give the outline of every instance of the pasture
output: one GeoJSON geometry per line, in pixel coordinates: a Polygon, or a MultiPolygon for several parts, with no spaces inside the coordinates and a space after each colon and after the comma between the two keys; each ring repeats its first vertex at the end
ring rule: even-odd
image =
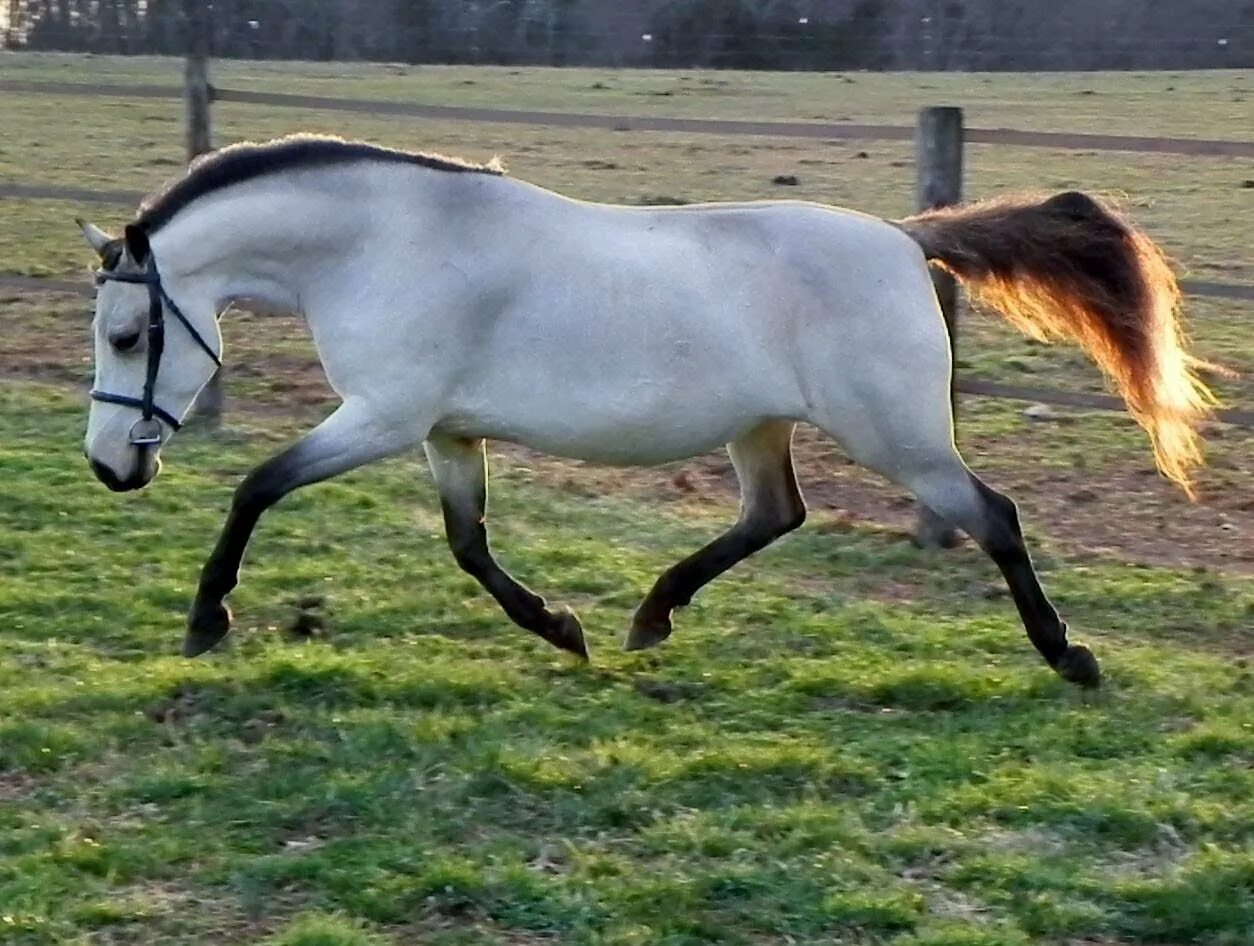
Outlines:
{"type": "MultiPolygon", "coordinates": [[[[1254,503],[1254,431],[1215,423],[1195,505],[1155,477],[1146,438],[1125,416],[1058,409],[1045,422],[1024,419],[1021,403],[963,398],[959,441],[970,463],[1019,501],[1043,580],[1075,633],[1103,660],[1104,688],[1082,693],[1055,678],[1030,649],[993,565],[969,544],[950,552],[919,552],[902,534],[912,515],[899,492],[852,469],[833,446],[803,433],[799,468],[812,511],[806,528],[714,583],[678,616],[674,638],[644,655],[618,652],[632,609],[658,572],[714,535],[736,512],[725,456],[643,472],[597,469],[497,447],[489,523],[501,561],[550,600],[572,604],[586,623],[593,663],[579,666],[512,626],[447,553],[431,480],[418,456],[382,464],[295,495],[262,521],[233,600],[238,625],[227,646],[193,663],[174,656],[195,580],[240,475],[327,411],[330,401],[299,323],[236,313],[225,319],[228,409],[222,432],[188,429],[165,451],[166,470],[148,491],[116,498],[93,480],[79,454],[90,365],[87,303],[61,295],[0,293],[0,939],[17,944],[265,943],[274,946],[779,943],[940,944],[1245,944],[1254,925],[1254,503]]],[[[828,76],[222,63],[214,81],[320,94],[620,113],[907,122],[920,104],[963,104],[971,125],[1240,138],[1252,90],[1250,75],[828,76]]],[[[914,203],[910,146],[437,123],[231,105],[214,113],[219,142],[313,129],[482,159],[500,153],[516,176],[584,198],[634,203],[796,196],[902,216],[914,203]]],[[[968,195],[1028,187],[1124,191],[1134,215],[1195,277],[1251,281],[1248,168],[1235,160],[971,147],[968,195]]],[[[0,181],[143,192],[179,172],[182,142],[177,102],[5,94],[0,100],[0,181]]],[[[116,227],[133,209],[0,198],[0,271],[80,276],[91,261],[71,217],[116,227]]],[[[1076,351],[1030,344],[990,318],[964,319],[959,368],[990,378],[1097,392],[1101,379],[1076,351]]],[[[1230,403],[1254,408],[1254,317],[1247,303],[1188,300],[1197,351],[1246,374],[1215,385],[1230,403]]],[[[0,77],[117,82],[174,82],[173,61],[12,55],[0,57],[0,77]]]]}

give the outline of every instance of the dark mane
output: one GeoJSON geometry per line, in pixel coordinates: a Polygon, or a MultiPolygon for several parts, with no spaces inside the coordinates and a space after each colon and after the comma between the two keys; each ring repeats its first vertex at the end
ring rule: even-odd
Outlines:
{"type": "Polygon", "coordinates": [[[497,163],[477,164],[433,154],[403,151],[335,137],[301,134],[261,143],[245,142],[228,146],[195,161],[185,176],[175,181],[164,190],[146,199],[140,209],[136,224],[150,234],[168,223],[177,213],[202,196],[232,185],[279,172],[362,161],[382,161],[412,164],[440,171],[500,175],[505,173],[497,163]]]}

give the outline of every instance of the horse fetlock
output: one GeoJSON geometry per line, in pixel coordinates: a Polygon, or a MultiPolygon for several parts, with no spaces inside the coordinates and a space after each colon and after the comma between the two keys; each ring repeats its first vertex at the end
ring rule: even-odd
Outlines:
{"type": "Polygon", "coordinates": [[[1058,660],[1053,664],[1053,668],[1064,680],[1086,688],[1095,688],[1100,685],[1101,677],[1100,666],[1092,653],[1086,646],[1078,644],[1070,644],[1058,660]]]}
{"type": "Polygon", "coordinates": [[[198,598],[191,609],[182,648],[182,654],[186,657],[196,657],[211,649],[223,639],[231,629],[232,615],[228,606],[222,600],[204,601],[198,598]]]}

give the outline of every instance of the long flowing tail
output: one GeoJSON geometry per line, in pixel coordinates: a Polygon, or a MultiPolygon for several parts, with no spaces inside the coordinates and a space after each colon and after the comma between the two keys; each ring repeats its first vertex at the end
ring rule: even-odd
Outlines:
{"type": "Polygon", "coordinates": [[[952,272],[978,300],[997,310],[1024,333],[1039,340],[1069,339],[1079,344],[1113,381],[1134,417],[1150,435],[1159,469],[1192,496],[1190,472],[1203,461],[1196,427],[1216,401],[1194,370],[1203,363],[1187,353],[1178,316],[1180,292],[1171,267],[1159,246],[1114,210],[1081,192],[1065,192],[1047,199],[1018,197],[926,212],[898,224],[919,243],[928,258],[952,272]]]}

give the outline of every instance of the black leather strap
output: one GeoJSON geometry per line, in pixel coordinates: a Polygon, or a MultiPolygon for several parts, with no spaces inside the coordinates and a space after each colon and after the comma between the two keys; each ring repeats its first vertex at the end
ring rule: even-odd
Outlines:
{"type": "MultiPolygon", "coordinates": [[[[154,402],[155,388],[165,341],[164,313],[167,308],[179,320],[195,342],[217,367],[221,367],[220,357],[209,345],[166,291],[161,282],[154,255],[150,252],[145,270],[141,273],[122,273],[105,270],[96,271],[95,278],[97,285],[110,281],[148,285],[149,309],[147,327],[147,362],[142,397],[138,398],[92,389],[89,394],[93,400],[135,408],[141,411],[143,421],[147,422],[156,417],[177,431],[181,425],[177,419],[154,402]]],[[[152,443],[152,440],[138,440],[133,426],[131,442],[137,445],[152,443]]],[[[153,433],[154,440],[160,434],[153,433]]]]}

